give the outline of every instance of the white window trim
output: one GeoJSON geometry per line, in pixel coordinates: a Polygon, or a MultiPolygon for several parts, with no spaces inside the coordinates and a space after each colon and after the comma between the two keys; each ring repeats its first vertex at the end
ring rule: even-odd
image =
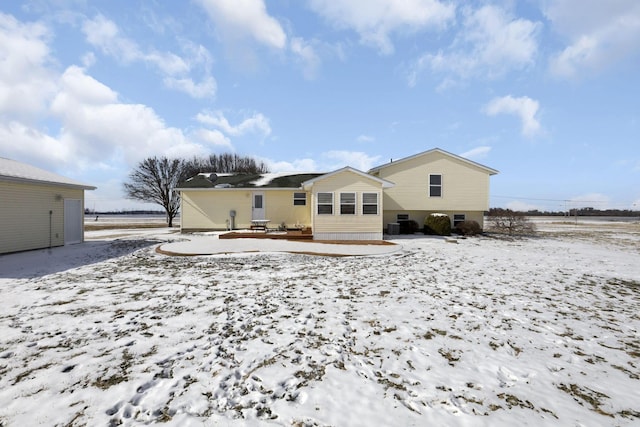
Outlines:
{"type": "Polygon", "coordinates": [[[380,198],[380,194],[377,192],[362,192],[361,201],[361,202],[362,215],[380,215],[380,204],[379,202],[380,198]],[[370,205],[374,205],[374,203],[365,203],[365,195],[370,195],[368,194],[372,194],[376,196],[376,202],[375,204],[376,208],[376,212],[375,214],[371,213],[365,213],[365,208],[364,210],[365,205],[370,206],[370,205]]]}
{"type": "Polygon", "coordinates": [[[306,206],[307,204],[307,194],[304,192],[294,192],[293,195],[293,206],[306,206]],[[304,195],[304,198],[297,198],[296,195],[300,195],[300,194],[304,195]],[[301,203],[296,204],[296,201],[303,201],[305,202],[301,204],[301,203]]]}
{"type": "Polygon", "coordinates": [[[339,203],[340,207],[340,215],[350,216],[357,215],[357,193],[355,192],[341,192],[340,195],[340,199],[339,203]],[[353,195],[353,203],[343,203],[342,196],[345,195],[353,195]],[[353,206],[353,213],[343,213],[342,211],[342,207],[344,206],[353,206]]]}
{"type": "Polygon", "coordinates": [[[453,226],[455,227],[459,223],[466,221],[466,214],[454,214],[453,217],[453,226]],[[461,219],[456,219],[456,216],[460,216],[463,218],[461,219]]]}
{"type": "Polygon", "coordinates": [[[443,174],[429,174],[428,183],[428,191],[429,197],[440,198],[444,197],[443,196],[443,174]],[[438,185],[432,185],[431,182],[431,177],[434,176],[440,176],[440,184],[438,185]],[[440,195],[438,196],[432,195],[431,192],[432,187],[439,187],[440,189],[440,195]]]}
{"type": "Polygon", "coordinates": [[[316,215],[334,215],[335,213],[334,204],[334,193],[332,192],[320,192],[316,193],[316,215]],[[330,194],[331,196],[331,203],[320,203],[320,194],[330,194]],[[320,205],[326,206],[330,205],[331,207],[331,213],[319,213],[319,206],[322,206],[320,205]]]}

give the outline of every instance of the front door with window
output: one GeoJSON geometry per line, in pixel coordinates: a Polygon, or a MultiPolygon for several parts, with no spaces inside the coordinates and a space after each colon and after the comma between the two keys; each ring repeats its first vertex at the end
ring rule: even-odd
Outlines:
{"type": "Polygon", "coordinates": [[[264,192],[254,192],[252,196],[252,220],[265,220],[265,203],[264,192]]]}

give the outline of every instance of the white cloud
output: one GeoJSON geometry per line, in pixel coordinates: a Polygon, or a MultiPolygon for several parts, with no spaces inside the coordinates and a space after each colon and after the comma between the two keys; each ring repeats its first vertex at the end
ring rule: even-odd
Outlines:
{"type": "Polygon", "coordinates": [[[164,77],[163,82],[167,88],[178,90],[196,98],[202,98],[215,95],[217,87],[215,80],[210,74],[211,56],[204,46],[186,42],[182,44],[189,57],[184,58],[171,52],[161,52],[154,50],[144,51],[133,41],[120,34],[120,30],[114,22],[101,15],[97,15],[94,19],[86,20],[83,24],[83,30],[89,43],[98,48],[105,54],[110,56],[125,64],[136,62],[143,62],[156,68],[164,77]],[[189,75],[196,66],[203,66],[205,75],[201,82],[196,83],[189,75]]]}
{"type": "Polygon", "coordinates": [[[525,96],[516,98],[509,95],[508,96],[493,98],[487,105],[483,107],[482,111],[489,116],[495,116],[499,114],[509,114],[518,116],[522,124],[522,133],[524,136],[531,137],[538,133],[541,128],[539,121],[536,117],[539,107],[539,102],[525,96]]]}
{"type": "Polygon", "coordinates": [[[87,52],[86,54],[82,56],[81,61],[83,65],[85,68],[89,68],[95,64],[96,62],[96,58],[94,53],[92,52],[87,52]]]}
{"type": "Polygon", "coordinates": [[[331,161],[326,163],[328,167],[327,170],[334,170],[345,166],[349,166],[358,169],[362,171],[366,171],[372,168],[380,158],[380,156],[370,156],[363,152],[358,152],[339,150],[332,150],[322,154],[321,156],[331,161]]]}
{"type": "Polygon", "coordinates": [[[611,66],[621,59],[640,55],[640,3],[636,0],[610,0],[605,2],[598,0],[558,0],[550,3],[544,12],[556,31],[570,41],[564,49],[553,56],[550,63],[551,72],[560,77],[571,78],[584,75],[585,70],[596,72],[611,66]]]}
{"type": "Polygon", "coordinates": [[[183,58],[170,52],[161,52],[154,51],[143,54],[140,59],[155,66],[165,74],[170,76],[183,75],[189,72],[191,67],[183,58]]]}
{"type": "Polygon", "coordinates": [[[402,1],[390,0],[311,0],[311,8],[339,28],[352,29],[358,33],[362,43],[377,48],[382,54],[390,54],[395,50],[391,38],[392,34],[417,32],[429,28],[442,28],[455,17],[455,7],[450,3],[444,3],[437,0],[406,0],[402,1]]]}
{"type": "Polygon", "coordinates": [[[478,160],[483,159],[487,157],[492,148],[493,147],[487,146],[480,146],[460,154],[460,156],[469,159],[474,160],[478,160]]]}
{"type": "Polygon", "coordinates": [[[301,38],[296,37],[291,39],[291,50],[296,56],[302,65],[304,77],[310,80],[315,78],[321,61],[312,44],[301,38]]]}
{"type": "Polygon", "coordinates": [[[234,40],[249,38],[254,40],[263,45],[277,49],[282,49],[286,48],[287,37],[283,29],[276,19],[269,15],[264,0],[198,0],[209,16],[214,22],[224,38],[234,40]]]}
{"type": "Polygon", "coordinates": [[[2,156],[17,159],[29,159],[30,163],[42,167],[46,169],[50,169],[52,163],[57,165],[68,163],[69,159],[74,155],[69,147],[59,140],[19,122],[12,121],[10,122],[0,123],[0,152],[2,152],[2,156]]]}
{"type": "Polygon", "coordinates": [[[199,83],[194,82],[191,78],[185,78],[165,77],[163,80],[164,84],[169,88],[175,89],[186,93],[194,98],[203,98],[215,95],[217,88],[216,80],[209,76],[199,83]]]}
{"type": "Polygon", "coordinates": [[[369,143],[375,141],[375,138],[367,135],[362,134],[364,135],[360,135],[356,138],[357,142],[364,143],[369,143]]]}
{"type": "Polygon", "coordinates": [[[169,127],[156,114],[151,108],[140,104],[126,104],[119,101],[117,93],[85,73],[82,68],[72,66],[67,69],[60,78],[59,91],[51,104],[51,113],[62,121],[62,129],[58,139],[69,149],[71,157],[79,162],[99,162],[112,158],[120,158],[130,165],[150,155],[161,155],[187,157],[203,154],[207,151],[204,146],[189,141],[180,129],[169,127]]]}
{"type": "Polygon", "coordinates": [[[255,133],[263,135],[265,137],[271,134],[271,128],[268,120],[262,113],[255,113],[250,117],[246,118],[237,125],[231,125],[227,118],[225,117],[223,111],[216,111],[196,114],[196,120],[203,124],[212,126],[231,136],[241,136],[250,133],[255,133]]]}
{"type": "Polygon", "coordinates": [[[292,161],[275,161],[271,159],[262,159],[272,172],[330,172],[348,166],[358,169],[365,172],[372,168],[378,161],[381,156],[370,156],[362,152],[340,151],[328,151],[320,154],[317,159],[308,158],[296,159],[292,161]]]}
{"type": "Polygon", "coordinates": [[[39,23],[22,23],[11,16],[0,13],[0,116],[24,120],[34,118],[45,110],[48,101],[55,91],[55,75],[48,67],[51,61],[49,48],[47,43],[50,36],[47,28],[39,23]]]}
{"type": "Polygon", "coordinates": [[[89,43],[94,46],[100,48],[102,52],[117,59],[126,64],[138,61],[142,61],[154,66],[163,73],[171,76],[184,74],[190,71],[190,65],[182,58],[170,52],[160,52],[153,50],[146,52],[142,51],[138,45],[133,41],[121,35],[118,27],[114,22],[101,15],[97,15],[95,18],[85,21],[82,27],[89,43]]]}
{"type": "Polygon", "coordinates": [[[271,172],[312,172],[319,171],[318,166],[315,160],[310,158],[296,159],[290,162],[284,161],[275,161],[271,159],[265,159],[258,159],[265,163],[268,167],[271,172]]]}
{"type": "MultiPolygon", "coordinates": [[[[56,96],[52,104],[52,108],[55,112],[57,103],[67,104],[66,99],[71,98],[81,105],[103,105],[116,103],[118,99],[118,94],[110,88],[86,74],[84,69],[76,66],[70,66],[63,74],[60,79],[61,89],[56,96]]],[[[73,111],[67,111],[68,114],[73,114],[73,111]]]]}
{"type": "Polygon", "coordinates": [[[503,9],[493,5],[487,5],[475,10],[465,8],[462,28],[449,48],[434,54],[429,52],[420,57],[411,68],[408,74],[409,85],[414,87],[420,74],[426,70],[447,75],[439,88],[444,89],[453,86],[456,82],[450,75],[465,79],[477,76],[492,78],[500,77],[512,70],[522,69],[534,63],[538,50],[537,37],[542,24],[519,18],[515,18],[503,9]]]}
{"type": "Polygon", "coordinates": [[[257,56],[252,47],[252,43],[267,47],[276,51],[291,54],[294,62],[300,65],[304,77],[309,80],[315,79],[322,61],[321,56],[333,55],[340,57],[344,54],[340,45],[332,46],[317,40],[307,40],[301,37],[288,36],[280,23],[268,13],[265,0],[197,0],[214,23],[218,35],[224,43],[229,58],[238,63],[244,72],[255,69],[259,63],[257,56]]]}
{"type": "Polygon", "coordinates": [[[119,30],[116,24],[112,21],[101,15],[97,15],[95,18],[86,20],[83,24],[82,29],[87,39],[90,44],[101,49],[103,53],[116,58],[125,63],[129,63],[140,59],[144,56],[135,43],[119,35],[119,30]]]}
{"type": "Polygon", "coordinates": [[[5,155],[51,169],[53,163],[58,170],[66,168],[80,170],[88,168],[109,169],[112,163],[131,167],[146,156],[165,155],[171,157],[190,157],[196,155],[205,155],[208,151],[206,146],[215,145],[213,141],[204,139],[205,144],[195,143],[185,136],[182,130],[168,126],[152,109],[144,105],[122,103],[116,92],[87,74],[84,69],[72,65],[57,79],[51,80],[56,87],[55,95],[48,106],[50,117],[59,121],[60,133],[54,136],[23,122],[12,120],[0,121],[0,151],[5,155]]]}
{"type": "Polygon", "coordinates": [[[194,134],[200,139],[207,142],[207,143],[216,147],[223,147],[233,151],[234,148],[229,138],[224,135],[223,133],[218,130],[198,129],[194,134]]]}

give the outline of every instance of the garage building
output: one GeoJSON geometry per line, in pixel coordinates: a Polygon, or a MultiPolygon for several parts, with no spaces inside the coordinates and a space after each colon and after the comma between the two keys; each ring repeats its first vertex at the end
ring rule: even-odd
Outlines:
{"type": "Polygon", "coordinates": [[[96,188],[27,164],[0,157],[0,254],[79,243],[84,241],[84,191],[96,188]]]}

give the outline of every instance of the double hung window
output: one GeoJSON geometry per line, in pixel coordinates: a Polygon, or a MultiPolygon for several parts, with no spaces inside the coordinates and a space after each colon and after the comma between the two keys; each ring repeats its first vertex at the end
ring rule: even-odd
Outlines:
{"type": "Polygon", "coordinates": [[[378,215],[378,193],[362,193],[362,215],[378,215]]]}
{"type": "Polygon", "coordinates": [[[340,215],[356,215],[356,193],[350,193],[340,193],[340,215]]]}
{"type": "Polygon", "coordinates": [[[442,197],[442,174],[429,174],[429,197],[442,197]]]}
{"type": "Polygon", "coordinates": [[[302,192],[294,192],[293,197],[293,205],[296,206],[305,206],[306,204],[306,193],[302,192]]]}
{"type": "Polygon", "coordinates": [[[323,193],[317,193],[317,215],[333,215],[333,193],[321,192],[323,193]]]}

